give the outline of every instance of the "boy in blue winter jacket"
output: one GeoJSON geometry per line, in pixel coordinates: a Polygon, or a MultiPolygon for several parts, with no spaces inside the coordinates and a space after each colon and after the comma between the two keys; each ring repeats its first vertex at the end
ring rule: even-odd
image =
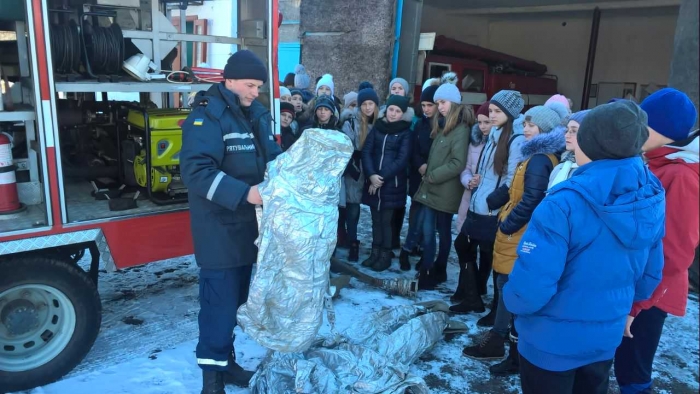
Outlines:
{"type": "Polygon", "coordinates": [[[503,294],[505,305],[515,316],[515,325],[519,334],[520,370],[523,394],[544,393],[608,393],[609,373],[616,348],[621,342],[632,303],[649,298],[660,281],[663,264],[662,238],[664,234],[665,196],[660,182],[645,166],[640,155],[641,148],[648,137],[647,114],[631,101],[621,101],[594,108],[582,122],[577,137],[579,148],[575,154],[579,168],[570,179],[553,187],[534,212],[529,226],[518,247],[518,257],[503,294]]]}

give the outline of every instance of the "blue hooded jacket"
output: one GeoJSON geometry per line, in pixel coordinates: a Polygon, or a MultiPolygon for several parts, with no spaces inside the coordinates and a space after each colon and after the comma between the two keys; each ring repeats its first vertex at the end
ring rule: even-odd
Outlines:
{"type": "Polygon", "coordinates": [[[601,361],[612,359],[622,339],[627,317],[633,302],[648,299],[660,282],[663,265],[662,238],[664,234],[665,208],[665,193],[660,182],[647,168],[640,157],[626,159],[594,161],[579,168],[570,179],[555,186],[536,209],[518,247],[518,258],[503,291],[504,302],[508,310],[515,315],[515,324],[519,335],[518,350],[532,364],[549,371],[564,371],[601,361]]]}

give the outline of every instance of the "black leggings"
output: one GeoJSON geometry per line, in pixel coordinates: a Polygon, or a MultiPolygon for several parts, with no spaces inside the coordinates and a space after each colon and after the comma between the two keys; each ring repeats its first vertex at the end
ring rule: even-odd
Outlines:
{"type": "Polygon", "coordinates": [[[387,250],[391,250],[392,244],[392,235],[393,219],[395,211],[394,209],[386,209],[378,210],[374,208],[370,208],[372,220],[372,231],[373,241],[372,243],[373,247],[378,247],[387,250]]]}

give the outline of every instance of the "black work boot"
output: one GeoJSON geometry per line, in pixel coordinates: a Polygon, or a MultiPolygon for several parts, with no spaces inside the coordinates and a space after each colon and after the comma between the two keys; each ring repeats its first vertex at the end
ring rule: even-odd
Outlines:
{"type": "Polygon", "coordinates": [[[403,249],[401,249],[400,256],[399,255],[400,269],[403,271],[408,271],[411,269],[411,265],[409,259],[409,252],[403,249]]]}
{"type": "Polygon", "coordinates": [[[519,374],[519,357],[517,341],[517,337],[511,335],[510,342],[508,357],[503,361],[490,367],[489,370],[492,375],[501,376],[514,375],[519,374]]]}
{"type": "Polygon", "coordinates": [[[436,284],[441,284],[446,282],[447,280],[447,275],[446,271],[447,267],[445,262],[444,266],[443,264],[438,265],[437,262],[434,267],[435,280],[436,284]]]}
{"type": "Polygon", "coordinates": [[[218,371],[209,371],[203,370],[203,383],[202,387],[201,394],[225,394],[224,385],[224,372],[218,371]]]}
{"type": "Polygon", "coordinates": [[[434,290],[438,284],[436,280],[436,277],[433,269],[427,270],[422,268],[416,276],[418,280],[418,290],[434,290]]]}
{"type": "Polygon", "coordinates": [[[378,272],[384,271],[390,267],[392,263],[393,254],[391,250],[382,250],[379,257],[371,267],[372,270],[378,272]]]}
{"type": "Polygon", "coordinates": [[[224,384],[232,384],[244,388],[248,387],[250,380],[254,374],[254,372],[245,370],[239,365],[236,362],[235,358],[232,354],[231,356],[229,356],[227,369],[224,374],[224,384]]]}
{"type": "Polygon", "coordinates": [[[360,242],[356,240],[351,243],[349,252],[348,257],[348,261],[351,262],[357,262],[359,259],[359,250],[360,242]]]}
{"type": "Polygon", "coordinates": [[[470,358],[478,360],[492,360],[501,359],[505,356],[504,338],[490,330],[489,330],[474,345],[465,347],[462,352],[463,355],[470,358]]]}
{"type": "Polygon", "coordinates": [[[496,285],[496,279],[498,274],[494,270],[493,274],[494,290],[493,300],[492,301],[490,310],[488,314],[477,321],[477,326],[482,327],[491,327],[494,325],[496,314],[498,308],[498,304],[499,292],[498,288],[496,285]]]}
{"type": "Polygon", "coordinates": [[[373,266],[375,262],[379,259],[381,252],[381,248],[378,246],[373,246],[369,257],[362,262],[361,265],[365,267],[369,267],[373,266]]]}
{"type": "Polygon", "coordinates": [[[477,272],[475,263],[466,263],[464,268],[460,274],[460,285],[463,285],[463,301],[458,304],[454,305],[449,308],[451,312],[458,314],[464,314],[472,312],[483,313],[485,309],[481,296],[478,293],[477,279],[476,278],[477,272]]]}

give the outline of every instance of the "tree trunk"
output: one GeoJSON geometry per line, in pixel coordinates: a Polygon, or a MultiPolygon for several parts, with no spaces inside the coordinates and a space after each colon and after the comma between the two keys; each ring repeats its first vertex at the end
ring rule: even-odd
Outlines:
{"type": "Polygon", "coordinates": [[[674,49],[669,80],[669,86],[684,92],[689,96],[697,108],[699,107],[699,86],[698,75],[699,69],[698,60],[700,56],[699,51],[699,6],[700,2],[697,0],[683,0],[681,3],[675,34],[674,43],[674,49]]]}

